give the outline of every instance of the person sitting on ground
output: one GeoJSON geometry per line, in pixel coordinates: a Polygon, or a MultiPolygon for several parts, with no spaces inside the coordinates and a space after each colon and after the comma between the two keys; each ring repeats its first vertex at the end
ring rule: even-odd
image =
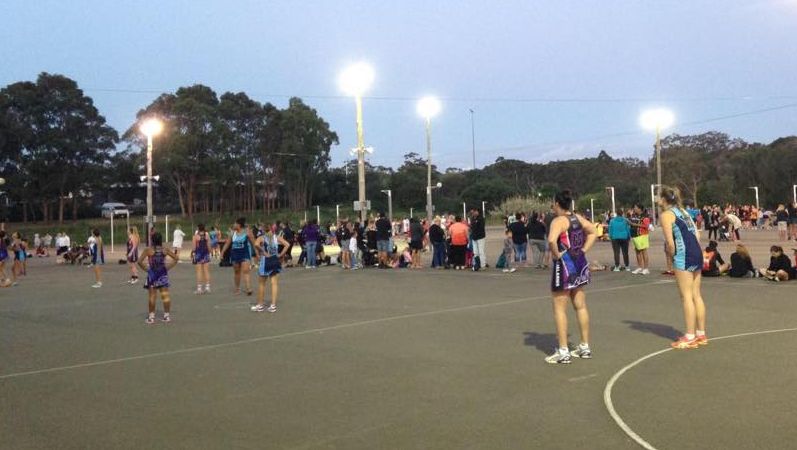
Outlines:
{"type": "Polygon", "coordinates": [[[736,278],[752,278],[756,276],[756,272],[747,248],[742,244],[737,244],[736,248],[736,252],[732,253],[730,260],[731,267],[729,271],[729,276],[736,278]]]}
{"type": "Polygon", "coordinates": [[[784,253],[782,247],[778,246],[772,246],[770,251],[771,256],[769,268],[761,268],[759,272],[761,276],[771,281],[787,281],[796,277],[797,277],[797,269],[793,268],[788,257],[784,253]]]}
{"type": "Polygon", "coordinates": [[[731,265],[725,262],[722,257],[717,248],[718,244],[717,242],[712,240],[703,252],[703,262],[702,275],[708,277],[717,277],[724,274],[729,270],[731,265]]]}

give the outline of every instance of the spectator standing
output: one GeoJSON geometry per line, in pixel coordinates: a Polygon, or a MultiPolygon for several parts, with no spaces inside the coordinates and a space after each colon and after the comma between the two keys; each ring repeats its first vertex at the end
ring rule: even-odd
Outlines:
{"type": "Polygon", "coordinates": [[[614,257],[614,266],[612,270],[616,272],[623,270],[628,270],[629,264],[629,240],[631,236],[631,227],[628,221],[622,215],[615,215],[610,221],[608,226],[614,257]],[[622,254],[624,265],[620,267],[620,252],[622,254]]]}
{"type": "Polygon", "coordinates": [[[177,260],[179,263],[179,251],[182,247],[185,234],[181,229],[181,225],[176,225],[175,229],[173,233],[173,240],[172,245],[173,253],[177,256],[177,260]]]}
{"type": "Polygon", "coordinates": [[[512,255],[514,247],[512,236],[512,232],[507,228],[505,231],[505,237],[503,243],[503,256],[504,260],[503,273],[512,273],[516,271],[516,267],[512,267],[512,255]]]}
{"type": "Polygon", "coordinates": [[[525,264],[527,260],[526,251],[528,243],[528,234],[527,225],[523,219],[524,217],[519,211],[515,216],[515,221],[509,225],[509,229],[512,231],[512,235],[514,247],[514,260],[520,265],[525,264]]]}
{"type": "Polygon", "coordinates": [[[390,246],[391,232],[391,224],[389,220],[381,210],[379,213],[379,217],[376,222],[376,238],[379,264],[379,267],[386,269],[391,267],[391,263],[389,259],[392,249],[390,246]]]}
{"type": "Polygon", "coordinates": [[[780,241],[785,241],[790,238],[789,233],[790,219],[789,212],[783,204],[779,204],[775,213],[779,238],[780,241]]]}
{"type": "Polygon", "coordinates": [[[453,223],[449,226],[449,231],[451,238],[451,248],[450,253],[452,264],[456,270],[463,270],[465,267],[465,253],[468,242],[469,227],[462,221],[462,217],[456,216],[453,223]]]}
{"type": "Polygon", "coordinates": [[[471,222],[470,226],[474,260],[474,267],[489,267],[488,260],[486,253],[486,240],[485,221],[476,207],[471,210],[471,222]]]}
{"type": "Polygon", "coordinates": [[[546,264],[544,264],[544,260],[547,248],[546,226],[541,217],[537,212],[532,213],[532,214],[527,227],[529,242],[529,246],[531,250],[535,266],[538,269],[548,268],[546,264]]]}
{"type": "Polygon", "coordinates": [[[431,268],[442,269],[445,264],[445,232],[442,227],[440,217],[435,217],[434,222],[430,228],[428,233],[430,242],[432,247],[432,261],[431,268]]]}

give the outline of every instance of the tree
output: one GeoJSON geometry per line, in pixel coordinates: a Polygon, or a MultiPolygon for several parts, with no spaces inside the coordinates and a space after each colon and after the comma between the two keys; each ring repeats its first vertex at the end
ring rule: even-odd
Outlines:
{"type": "Polygon", "coordinates": [[[27,217],[28,205],[40,204],[43,221],[49,221],[52,216],[51,204],[58,203],[58,222],[63,224],[65,201],[72,198],[72,219],[76,221],[78,191],[101,187],[95,182],[119,139],[116,131],[106,124],[105,118],[95,108],[91,98],[83,94],[76,82],[62,75],[43,73],[38,76],[36,83],[22,82],[12,84],[0,91],[0,110],[3,117],[0,121],[4,136],[1,140],[4,168],[13,174],[13,195],[23,202],[23,216],[27,217]]]}

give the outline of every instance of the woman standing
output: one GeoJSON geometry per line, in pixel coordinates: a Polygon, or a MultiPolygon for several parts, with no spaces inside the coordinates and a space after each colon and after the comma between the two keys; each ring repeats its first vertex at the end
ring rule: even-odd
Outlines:
{"type": "Polygon", "coordinates": [[[257,304],[251,307],[251,312],[262,312],[266,311],[273,313],[277,311],[277,300],[279,289],[279,275],[282,271],[282,267],[280,261],[288,247],[288,242],[276,234],[276,226],[266,227],[265,233],[257,239],[255,246],[260,256],[260,260],[258,272],[259,278],[259,286],[257,304]],[[271,282],[271,302],[268,308],[265,307],[265,292],[267,280],[271,282]],[[281,245],[283,249],[281,254],[279,251],[281,245]]]}
{"type": "Polygon", "coordinates": [[[703,257],[698,238],[696,226],[690,216],[683,209],[679,192],[674,188],[662,186],[659,202],[662,211],[661,218],[661,226],[665,241],[666,257],[671,259],[682,301],[685,321],[686,334],[670,345],[675,349],[693,349],[709,343],[706,334],[706,311],[701,292],[701,268],[703,264],[703,257]]]}
{"type": "Polygon", "coordinates": [[[197,232],[193,237],[192,261],[195,266],[197,283],[197,287],[195,294],[199,295],[207,293],[210,293],[210,279],[209,270],[210,254],[209,235],[206,231],[204,224],[199,224],[197,228],[197,232]]]}
{"type": "Polygon", "coordinates": [[[166,323],[171,322],[170,313],[170,303],[168,271],[172,269],[178,262],[178,255],[162,247],[162,237],[160,233],[154,232],[151,237],[152,247],[148,247],[142,252],[141,257],[138,263],[141,269],[147,273],[147,280],[144,286],[148,291],[148,316],[145,323],[150,324],[155,324],[155,315],[157,294],[160,293],[164,311],[162,321],[166,323]],[[172,262],[167,264],[166,257],[172,258],[172,262]],[[147,266],[144,265],[144,261],[147,261],[147,266]]]}
{"type": "Polygon", "coordinates": [[[240,295],[241,291],[240,286],[242,277],[243,277],[247,295],[251,296],[252,294],[250,275],[250,244],[254,248],[254,238],[251,232],[246,226],[246,219],[242,217],[237,219],[233,227],[230,238],[226,241],[221,253],[224,254],[230,247],[230,259],[234,269],[234,282],[235,288],[234,295],[240,295]]]}
{"type": "Polygon", "coordinates": [[[6,282],[7,276],[5,270],[5,263],[9,256],[8,251],[9,244],[10,242],[6,235],[5,230],[0,230],[0,281],[4,283],[6,282]]]}
{"type": "Polygon", "coordinates": [[[92,288],[102,288],[101,271],[101,265],[104,265],[104,252],[103,243],[99,229],[94,228],[92,234],[88,240],[88,244],[91,257],[91,263],[95,276],[95,284],[92,285],[92,288]]]}
{"type": "Polygon", "coordinates": [[[549,228],[548,240],[553,262],[552,290],[554,315],[559,348],[544,360],[551,364],[569,364],[572,357],[587,359],[592,357],[589,341],[589,316],[583,287],[591,282],[589,267],[586,255],[596,240],[595,228],[588,220],[570,211],[573,199],[569,190],[556,193],[554,205],[555,218],[549,228]],[[571,352],[568,347],[567,334],[568,328],[566,311],[568,300],[572,303],[576,313],[580,331],[581,343],[571,352]]]}
{"type": "Polygon", "coordinates": [[[784,205],[780,204],[775,212],[778,232],[779,237],[780,241],[785,241],[789,239],[788,233],[790,217],[788,212],[784,205]]]}
{"type": "Polygon", "coordinates": [[[413,217],[410,220],[410,229],[409,231],[410,241],[409,245],[411,249],[412,261],[411,269],[421,269],[421,252],[423,248],[423,243],[424,233],[422,225],[417,218],[413,217]]]}
{"type": "Polygon", "coordinates": [[[613,217],[609,223],[608,231],[612,246],[614,257],[614,266],[612,270],[616,272],[623,270],[628,270],[629,266],[629,242],[631,230],[629,223],[623,216],[612,213],[613,217]],[[620,252],[622,254],[624,265],[620,267],[620,252]]]}
{"type": "Polygon", "coordinates": [[[130,270],[131,276],[128,282],[130,285],[137,283],[139,278],[138,275],[137,265],[138,257],[138,248],[140,241],[139,234],[137,228],[134,226],[128,230],[127,251],[126,259],[130,270]]]}

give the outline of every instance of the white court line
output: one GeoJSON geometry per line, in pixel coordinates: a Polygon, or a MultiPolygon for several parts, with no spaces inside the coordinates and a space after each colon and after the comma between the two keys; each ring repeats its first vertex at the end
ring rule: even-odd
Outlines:
{"type": "MultiPolygon", "coordinates": [[[[272,340],[305,335],[393,321],[414,318],[430,316],[439,314],[508,305],[536,300],[549,299],[551,295],[545,295],[492,303],[488,303],[393,316],[363,321],[305,330],[286,333],[278,335],[264,336],[217,344],[207,345],[127,357],[63,366],[13,373],[0,375],[0,380],[16,378],[33,375],[58,372],[76,369],[100,366],[159,357],[210,350],[272,340]]],[[[669,281],[656,281],[654,282],[619,286],[608,288],[589,290],[587,294],[615,291],[659,284],[664,284],[669,281]]]]}
{"type": "MultiPolygon", "coordinates": [[[[612,401],[612,389],[619,378],[628,371],[636,366],[649,359],[673,350],[673,348],[669,347],[644,356],[627,365],[614,374],[607,383],[604,392],[604,403],[610,415],[620,428],[632,439],[642,447],[648,450],[658,450],[653,445],[648,442],[631,429],[617,412],[612,401]]],[[[709,339],[712,341],[759,335],[787,332],[797,331],[797,328],[787,328],[783,329],[769,330],[743,333],[732,335],[718,337],[709,339]]]]}

